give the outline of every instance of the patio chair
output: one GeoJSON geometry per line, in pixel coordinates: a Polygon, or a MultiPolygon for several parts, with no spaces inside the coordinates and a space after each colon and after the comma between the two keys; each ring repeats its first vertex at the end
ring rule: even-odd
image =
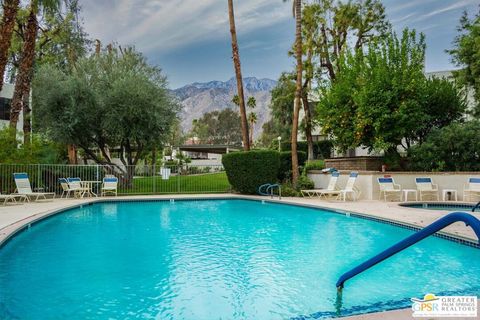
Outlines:
{"type": "Polygon", "coordinates": [[[25,196],[25,201],[30,201],[31,198],[35,201],[41,200],[39,199],[41,198],[47,201],[47,196],[52,196],[52,198],[55,198],[55,193],[35,192],[33,192],[31,186],[28,175],[27,173],[14,173],[14,179],[16,186],[17,190],[17,194],[20,195],[25,196]]]}
{"type": "Polygon", "coordinates": [[[346,201],[348,195],[352,195],[352,200],[355,201],[358,199],[361,193],[360,188],[359,190],[356,186],[355,188],[355,183],[358,177],[358,172],[351,172],[347,182],[345,188],[341,190],[339,190],[339,196],[340,200],[346,201]]]}
{"type": "Polygon", "coordinates": [[[325,198],[329,195],[339,195],[339,190],[337,186],[337,182],[339,177],[339,172],[332,172],[327,189],[319,189],[301,190],[302,195],[305,196],[312,197],[316,196],[320,197],[324,196],[325,198]]]}
{"type": "Polygon", "coordinates": [[[383,193],[384,201],[387,201],[389,196],[393,196],[396,198],[397,196],[400,202],[402,198],[402,190],[401,186],[395,183],[393,178],[391,177],[379,177],[377,180],[379,184],[380,190],[380,198],[381,200],[382,196],[383,193]]]}
{"type": "Polygon", "coordinates": [[[464,196],[464,201],[468,201],[469,200],[474,202],[475,198],[480,198],[480,178],[476,177],[472,177],[470,178],[469,178],[468,182],[469,183],[464,186],[464,193],[463,198],[464,196]]]}
{"type": "Polygon", "coordinates": [[[67,179],[63,178],[61,178],[60,177],[59,182],[62,188],[62,192],[61,197],[62,199],[65,195],[65,198],[67,198],[73,193],[75,198],[75,193],[76,189],[71,187],[67,179]]]}
{"type": "Polygon", "coordinates": [[[90,189],[82,185],[82,181],[81,179],[77,177],[77,178],[66,178],[69,188],[74,195],[74,197],[79,197],[83,198],[86,193],[90,192],[90,189]]]}
{"type": "Polygon", "coordinates": [[[432,200],[439,200],[439,194],[438,185],[433,183],[431,178],[427,177],[418,177],[416,178],[415,179],[416,187],[419,194],[420,200],[421,202],[425,196],[426,197],[432,198],[432,200]]]}
{"type": "Polygon", "coordinates": [[[114,177],[105,177],[103,180],[103,182],[101,190],[101,196],[104,196],[110,193],[111,194],[115,194],[113,195],[117,196],[118,182],[118,178],[114,177]]]}
{"type": "Polygon", "coordinates": [[[17,198],[21,199],[19,200],[24,200],[24,202],[28,200],[26,196],[25,195],[13,194],[0,194],[0,201],[4,200],[3,201],[3,205],[7,205],[8,201],[10,201],[15,204],[16,202],[17,204],[17,198]]]}

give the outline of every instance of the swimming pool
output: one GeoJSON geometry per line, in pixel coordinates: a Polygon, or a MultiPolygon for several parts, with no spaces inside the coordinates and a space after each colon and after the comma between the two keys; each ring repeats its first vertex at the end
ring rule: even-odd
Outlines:
{"type": "MultiPolygon", "coordinates": [[[[391,225],[317,209],[247,200],[205,200],[199,201],[116,202],[95,204],[67,211],[40,222],[18,234],[0,249],[0,319],[283,319],[308,317],[319,318],[335,315],[337,311],[335,282],[342,273],[408,235],[414,231],[391,225]]],[[[349,281],[346,285],[340,310],[342,315],[377,311],[410,306],[410,297],[422,297],[426,292],[480,295],[480,250],[439,238],[430,237],[349,281]]]]}

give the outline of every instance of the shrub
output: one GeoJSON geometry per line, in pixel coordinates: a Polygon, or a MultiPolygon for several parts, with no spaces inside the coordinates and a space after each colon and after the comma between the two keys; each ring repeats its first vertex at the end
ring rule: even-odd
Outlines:
{"type": "Polygon", "coordinates": [[[300,192],[299,192],[295,189],[293,187],[290,182],[289,182],[282,184],[282,197],[295,197],[300,196],[300,192]]]}
{"type": "MultiPolygon", "coordinates": [[[[291,155],[292,157],[291,151],[285,151],[280,153],[280,168],[278,176],[279,181],[284,181],[288,179],[291,179],[292,173],[292,166],[291,155]]],[[[302,151],[297,151],[298,157],[298,163],[301,168],[305,163],[307,158],[307,154],[306,153],[302,151]]]]}
{"type": "Polygon", "coordinates": [[[480,141],[479,137],[480,127],[480,121],[471,121],[466,123],[455,123],[440,129],[434,130],[421,145],[415,146],[410,149],[410,164],[412,170],[433,171],[480,171],[480,141]]]}
{"type": "Polygon", "coordinates": [[[309,161],[305,164],[304,169],[305,172],[307,172],[310,170],[321,170],[325,168],[325,165],[324,160],[312,160],[314,161],[309,161]]]}
{"type": "Polygon", "coordinates": [[[222,163],[225,168],[229,182],[236,191],[246,194],[255,194],[259,186],[266,183],[276,183],[280,164],[280,157],[278,152],[270,150],[253,150],[246,152],[235,152],[224,155],[222,159],[222,163]]]}
{"type": "Polygon", "coordinates": [[[298,190],[304,190],[313,189],[314,187],[314,183],[309,177],[305,175],[301,175],[298,180],[297,185],[298,190]]]}

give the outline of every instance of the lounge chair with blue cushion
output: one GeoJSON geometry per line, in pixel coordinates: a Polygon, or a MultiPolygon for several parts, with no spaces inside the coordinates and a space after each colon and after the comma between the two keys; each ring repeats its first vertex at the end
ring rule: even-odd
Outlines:
{"type": "Polygon", "coordinates": [[[416,187],[420,197],[420,201],[424,200],[424,196],[425,197],[431,198],[431,200],[439,200],[439,194],[438,185],[437,185],[433,183],[431,178],[427,177],[418,177],[416,178],[415,179],[416,187]]]}
{"type": "Polygon", "coordinates": [[[55,198],[55,193],[35,192],[33,192],[31,186],[28,175],[27,173],[14,173],[14,178],[17,190],[17,195],[22,195],[26,197],[25,199],[29,201],[32,199],[37,202],[40,198],[47,199],[47,196],[52,196],[52,198],[55,198]]]}
{"type": "Polygon", "coordinates": [[[464,186],[464,201],[472,201],[479,200],[480,196],[480,178],[478,177],[472,177],[470,178],[469,178],[468,182],[469,183],[464,186]]]}
{"type": "Polygon", "coordinates": [[[60,177],[59,182],[62,188],[62,192],[61,197],[62,199],[65,195],[65,198],[68,198],[73,192],[74,197],[76,196],[75,192],[77,191],[76,189],[71,187],[67,179],[63,178],[61,178],[60,177]]]}
{"type": "Polygon", "coordinates": [[[339,190],[339,196],[340,200],[346,201],[347,197],[350,195],[353,201],[356,201],[359,197],[361,193],[360,189],[358,189],[355,185],[355,183],[358,177],[358,172],[351,172],[347,181],[345,188],[341,190],[339,190]]]}
{"type": "Polygon", "coordinates": [[[83,198],[86,194],[90,192],[89,188],[84,186],[81,179],[77,177],[73,178],[69,177],[68,179],[67,177],[67,182],[70,189],[74,194],[75,199],[76,198],[83,198]]]}
{"type": "Polygon", "coordinates": [[[319,189],[301,190],[302,195],[305,197],[305,196],[312,197],[316,196],[321,197],[323,196],[326,197],[329,195],[339,195],[339,188],[337,187],[337,183],[339,176],[339,172],[332,172],[329,182],[329,183],[326,189],[319,189]]]}
{"type": "Polygon", "coordinates": [[[384,201],[387,201],[389,197],[393,197],[395,199],[399,198],[398,199],[398,201],[401,201],[402,197],[402,190],[401,186],[395,183],[393,178],[391,177],[379,177],[377,180],[379,184],[380,190],[380,200],[382,197],[382,193],[383,195],[384,201]]]}
{"type": "Polygon", "coordinates": [[[101,190],[101,196],[104,196],[108,194],[112,194],[116,196],[117,196],[118,182],[118,178],[114,177],[105,177],[103,180],[103,182],[101,190]]]}

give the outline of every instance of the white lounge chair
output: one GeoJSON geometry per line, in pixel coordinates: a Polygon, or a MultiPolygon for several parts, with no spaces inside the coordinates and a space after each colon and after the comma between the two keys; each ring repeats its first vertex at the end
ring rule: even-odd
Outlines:
{"type": "Polygon", "coordinates": [[[28,175],[27,173],[14,173],[14,178],[17,190],[17,194],[19,195],[23,195],[27,201],[30,201],[30,199],[34,199],[34,201],[38,201],[40,198],[47,199],[47,196],[52,196],[52,198],[55,198],[55,193],[35,192],[33,192],[31,186],[28,175]]]}
{"type": "Polygon", "coordinates": [[[17,198],[19,198],[21,200],[28,201],[28,199],[25,195],[13,194],[0,194],[0,201],[4,200],[3,201],[3,205],[5,205],[10,201],[13,203],[17,203],[17,198]]]}
{"type": "Polygon", "coordinates": [[[64,178],[60,178],[59,181],[60,184],[62,188],[62,192],[61,197],[62,199],[65,195],[65,198],[67,198],[73,193],[75,198],[76,195],[75,194],[76,189],[71,187],[68,182],[68,180],[64,178]]]}
{"type": "Polygon", "coordinates": [[[114,177],[105,177],[103,180],[103,182],[101,190],[101,196],[104,196],[110,193],[111,194],[115,194],[113,195],[117,196],[118,182],[118,178],[114,177]]]}
{"type": "Polygon", "coordinates": [[[468,182],[469,183],[464,186],[464,193],[463,197],[464,201],[471,201],[478,200],[480,197],[480,178],[476,177],[472,177],[470,178],[469,178],[468,182]]]}
{"type": "Polygon", "coordinates": [[[346,185],[344,189],[340,190],[339,191],[339,196],[340,200],[346,201],[348,195],[352,195],[352,200],[355,201],[360,197],[361,192],[356,186],[355,188],[355,183],[358,176],[358,172],[351,172],[346,185]]]}
{"type": "Polygon", "coordinates": [[[393,178],[391,177],[381,177],[377,179],[380,189],[380,199],[382,198],[382,194],[383,194],[384,202],[388,200],[389,196],[393,196],[397,199],[397,196],[400,202],[402,198],[402,190],[401,186],[395,183],[393,178]]]}
{"type": "Polygon", "coordinates": [[[427,177],[419,177],[415,178],[416,187],[419,194],[420,201],[422,201],[424,197],[432,198],[432,200],[439,200],[439,194],[438,185],[437,185],[433,183],[431,178],[427,177]]]}
{"type": "Polygon", "coordinates": [[[339,177],[339,172],[333,172],[330,178],[329,183],[326,189],[319,189],[301,190],[302,195],[304,196],[313,197],[317,196],[320,197],[324,196],[325,198],[330,195],[339,195],[339,190],[337,186],[337,182],[339,177]]]}
{"type": "Polygon", "coordinates": [[[67,182],[70,190],[74,193],[74,197],[79,197],[83,198],[85,194],[90,192],[90,189],[82,185],[82,180],[79,178],[67,178],[67,182]]]}

